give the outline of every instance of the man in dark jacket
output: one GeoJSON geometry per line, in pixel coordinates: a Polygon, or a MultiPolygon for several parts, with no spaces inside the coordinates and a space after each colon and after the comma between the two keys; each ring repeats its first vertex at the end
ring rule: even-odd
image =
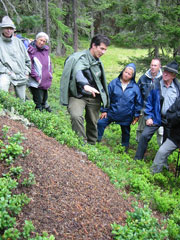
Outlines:
{"type": "MultiPolygon", "coordinates": [[[[144,74],[140,77],[138,83],[137,83],[140,89],[143,100],[143,107],[141,116],[138,122],[138,127],[136,133],[136,139],[138,143],[140,138],[140,137],[146,125],[146,122],[144,114],[144,110],[146,101],[149,94],[152,88],[153,89],[155,87],[155,83],[156,84],[162,80],[162,75],[161,64],[160,59],[155,58],[151,60],[150,69],[144,74]]],[[[163,127],[160,127],[157,131],[157,141],[160,147],[161,143],[162,145],[163,133],[163,127]]]]}
{"type": "Polygon", "coordinates": [[[110,43],[109,39],[106,36],[98,34],[91,39],[90,49],[75,53],[68,58],[65,64],[63,72],[61,79],[60,94],[60,98],[61,104],[68,106],[68,110],[71,116],[72,129],[80,136],[84,138],[85,142],[87,141],[90,144],[95,144],[97,140],[97,123],[99,116],[100,107],[102,102],[104,107],[108,107],[109,101],[107,85],[103,66],[100,60],[100,58],[106,51],[110,43]],[[84,111],[85,109],[86,132],[84,126],[84,111]]]}
{"type": "Polygon", "coordinates": [[[170,126],[170,132],[169,136],[166,140],[161,146],[158,151],[154,159],[153,164],[151,168],[153,174],[158,173],[162,171],[164,166],[167,170],[168,169],[168,165],[167,161],[168,157],[172,152],[178,148],[180,148],[180,97],[178,97],[175,102],[169,109],[167,112],[166,116],[168,123],[170,126]]]}
{"type": "Polygon", "coordinates": [[[180,84],[176,78],[176,74],[178,74],[178,64],[174,61],[170,63],[163,67],[164,68],[163,75],[163,80],[160,81],[159,87],[155,87],[155,89],[152,89],[147,99],[147,100],[144,112],[145,113],[146,125],[142,134],[141,135],[136,153],[135,158],[140,160],[144,158],[144,154],[147,148],[148,144],[148,143],[157,129],[161,126],[165,127],[164,128],[163,142],[165,141],[169,134],[169,128],[167,124],[166,113],[173,103],[175,102],[176,98],[180,96],[180,84]]]}

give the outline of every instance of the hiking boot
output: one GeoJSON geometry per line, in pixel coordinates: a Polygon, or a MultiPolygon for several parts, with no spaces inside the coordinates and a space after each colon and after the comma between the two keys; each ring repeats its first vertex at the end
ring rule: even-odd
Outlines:
{"type": "Polygon", "coordinates": [[[128,152],[129,147],[127,145],[125,148],[125,153],[129,153],[128,152]]]}
{"type": "Polygon", "coordinates": [[[52,109],[50,107],[49,105],[48,107],[44,109],[48,112],[52,112],[52,109]]]}

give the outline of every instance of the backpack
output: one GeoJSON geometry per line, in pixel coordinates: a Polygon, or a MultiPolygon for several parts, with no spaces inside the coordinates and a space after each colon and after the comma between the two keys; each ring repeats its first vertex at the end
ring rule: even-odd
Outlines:
{"type": "Polygon", "coordinates": [[[27,49],[30,43],[30,40],[26,38],[22,37],[22,35],[21,34],[17,34],[16,37],[18,37],[23,43],[26,49],[27,49]]]}

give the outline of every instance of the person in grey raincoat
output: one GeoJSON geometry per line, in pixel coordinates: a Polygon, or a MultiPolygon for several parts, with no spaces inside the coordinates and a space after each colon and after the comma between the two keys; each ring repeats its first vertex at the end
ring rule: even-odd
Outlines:
{"type": "Polygon", "coordinates": [[[21,40],[14,36],[14,31],[16,27],[15,26],[11,19],[7,16],[6,16],[2,18],[2,22],[0,23],[1,33],[2,31],[0,38],[0,89],[5,91],[8,92],[11,83],[14,87],[14,91],[15,89],[16,96],[25,101],[26,90],[26,86],[29,76],[29,74],[31,70],[31,61],[24,45],[21,40]]]}

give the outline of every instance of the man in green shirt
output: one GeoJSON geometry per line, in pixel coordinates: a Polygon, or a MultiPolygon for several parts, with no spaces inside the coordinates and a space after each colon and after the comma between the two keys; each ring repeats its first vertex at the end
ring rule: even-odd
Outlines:
{"type": "Polygon", "coordinates": [[[107,48],[110,44],[110,40],[105,36],[100,34],[93,37],[90,45],[90,49],[75,53],[70,56],[66,61],[61,79],[60,94],[61,104],[68,106],[68,110],[71,116],[72,129],[80,136],[84,137],[84,140],[91,144],[95,144],[97,140],[97,123],[99,116],[100,107],[102,102],[104,107],[109,107],[109,99],[106,80],[104,70],[100,57],[106,52],[107,48]],[[86,131],[84,125],[84,111],[85,109],[86,131]]]}

